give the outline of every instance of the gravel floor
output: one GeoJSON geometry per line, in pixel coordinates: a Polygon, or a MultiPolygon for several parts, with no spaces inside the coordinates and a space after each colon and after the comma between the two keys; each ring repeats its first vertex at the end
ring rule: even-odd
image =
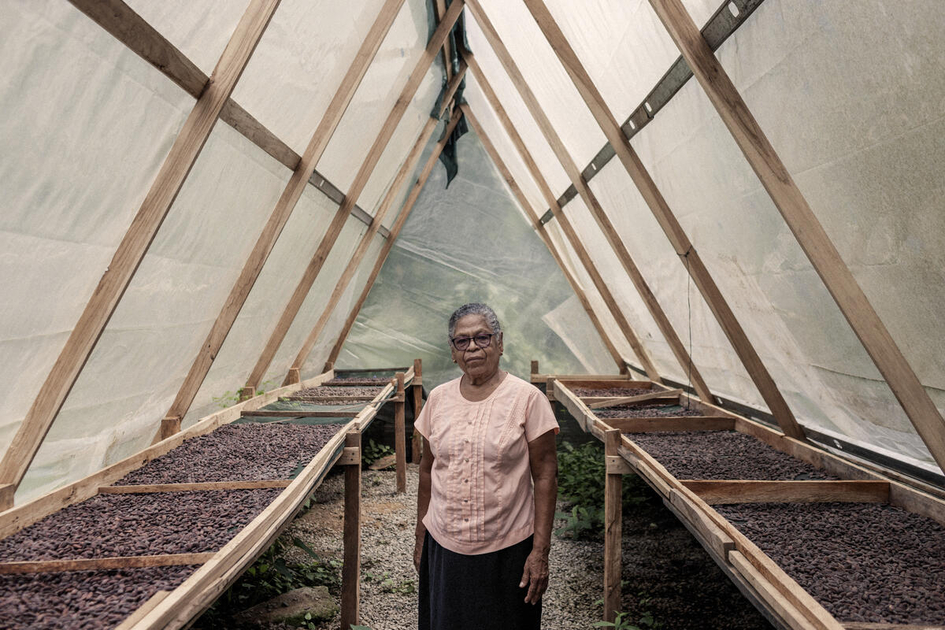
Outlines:
{"type": "Polygon", "coordinates": [[[715,508],[755,543],[840,621],[880,622],[918,625],[945,624],[945,529],[933,520],[884,504],[833,503],[799,504],[770,503],[721,506],[715,508]]]}
{"type": "Polygon", "coordinates": [[[194,571],[197,567],[178,566],[104,571],[80,571],[32,575],[0,575],[0,622],[4,628],[85,629],[111,628],[117,625],[159,590],[173,590],[194,571]]]}
{"type": "Polygon", "coordinates": [[[132,472],[115,485],[130,485],[276,479],[286,479],[311,460],[340,428],[339,424],[305,425],[272,422],[225,425],[206,435],[189,439],[176,449],[132,472]]]}
{"type": "Polygon", "coordinates": [[[733,431],[693,431],[689,432],[659,432],[627,434],[632,440],[656,459],[672,474],[679,479],[793,480],[814,479],[833,479],[837,478],[771,447],[754,437],[733,431]]]}
{"type": "Polygon", "coordinates": [[[280,489],[143,494],[103,494],[65,508],[0,541],[0,561],[25,561],[207,552],[219,549],[275,499],[280,489]]]}

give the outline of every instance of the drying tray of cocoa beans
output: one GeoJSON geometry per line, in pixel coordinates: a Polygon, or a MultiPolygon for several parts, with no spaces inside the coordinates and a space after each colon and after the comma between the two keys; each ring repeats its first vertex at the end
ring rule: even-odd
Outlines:
{"type": "Polygon", "coordinates": [[[289,396],[284,397],[277,402],[266,407],[276,409],[286,406],[277,403],[293,403],[297,405],[336,406],[366,405],[376,398],[390,380],[388,380],[381,384],[375,385],[324,385],[302,389],[289,396]]]}
{"type": "MultiPolygon", "coordinates": [[[[598,417],[604,419],[611,418],[690,417],[697,417],[705,415],[704,411],[697,407],[696,403],[689,403],[688,399],[681,404],[677,402],[660,402],[656,401],[633,404],[615,405],[592,410],[598,417]]],[[[617,387],[601,388],[575,387],[570,391],[583,399],[598,400],[604,398],[614,398],[631,397],[650,394],[658,394],[661,390],[648,387],[617,387]]]]}
{"type": "Polygon", "coordinates": [[[265,509],[283,491],[282,487],[138,493],[126,486],[218,482],[263,482],[270,480],[283,486],[317,455],[343,424],[301,425],[279,423],[224,425],[210,433],[189,439],[175,449],[125,476],[117,484],[119,493],[104,493],[64,508],[1,540],[0,563],[0,618],[17,627],[70,628],[113,628],[158,592],[176,588],[265,509]],[[116,569],[66,570],[48,565],[51,560],[73,565],[95,559],[171,555],[181,558],[177,566],[124,567],[116,569]],[[38,572],[35,565],[26,573],[18,563],[47,562],[38,572]]]}

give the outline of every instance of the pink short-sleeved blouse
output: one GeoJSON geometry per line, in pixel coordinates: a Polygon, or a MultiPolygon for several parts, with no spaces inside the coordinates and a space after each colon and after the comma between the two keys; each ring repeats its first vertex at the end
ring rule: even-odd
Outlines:
{"type": "Polygon", "coordinates": [[[522,541],[534,532],[534,498],[527,443],[550,430],[558,431],[558,425],[548,399],[537,388],[509,373],[492,394],[484,400],[476,402],[467,401],[460,393],[460,378],[448,382],[433,389],[414,426],[429,441],[434,456],[429,507],[423,522],[430,535],[442,546],[451,551],[469,555],[481,554],[503,549],[522,541]]]}

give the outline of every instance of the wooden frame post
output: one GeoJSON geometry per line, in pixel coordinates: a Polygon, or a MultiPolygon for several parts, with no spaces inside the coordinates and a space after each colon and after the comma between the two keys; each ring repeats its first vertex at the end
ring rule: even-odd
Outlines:
{"type": "Polygon", "coordinates": [[[602,341],[618,367],[623,367],[625,363],[603,326],[586,295],[583,289],[568,269],[545,228],[541,223],[538,215],[517,183],[483,128],[465,103],[462,108],[470,125],[474,128],[488,154],[518,201],[520,206],[529,218],[534,228],[555,260],[598,333],[602,341]]]}
{"type": "MultiPolygon", "coordinates": [[[[221,56],[203,93],[197,101],[172,146],[150,189],[33,403],[0,463],[0,482],[18,486],[131,281],[206,142],[224,106],[242,74],[281,0],[254,0],[248,6],[221,56]]],[[[12,506],[0,504],[0,509],[12,506]]]]}
{"type": "Polygon", "coordinates": [[[266,371],[295,319],[339,236],[346,221],[375,168],[414,96],[436,53],[464,7],[462,0],[456,0],[451,5],[444,20],[438,26],[422,55],[415,65],[358,171],[343,202],[340,206],[270,335],[245,385],[255,387],[263,381],[266,371]]]}
{"type": "Polygon", "coordinates": [[[360,530],[361,508],[360,502],[361,496],[361,434],[357,431],[351,431],[345,435],[345,447],[357,449],[358,455],[356,462],[345,465],[344,494],[343,551],[341,599],[341,628],[348,628],[359,623],[360,579],[360,554],[361,534],[360,530]]]}
{"type": "Polygon", "coordinates": [[[396,384],[396,395],[394,399],[394,422],[396,469],[396,484],[398,493],[406,493],[406,464],[405,413],[406,394],[405,387],[405,375],[402,371],[395,374],[396,384]]]}
{"type": "Polygon", "coordinates": [[[945,421],[844,261],[722,66],[716,58],[680,0],[649,0],[653,7],[708,97],[846,319],[940,467],[945,471],[945,421]]]}
{"type": "Polygon", "coordinates": [[[621,442],[621,432],[615,428],[604,432],[605,457],[608,465],[606,469],[604,497],[605,508],[604,523],[604,610],[603,621],[613,622],[621,605],[622,501],[622,472],[611,472],[616,467],[611,464],[614,458],[620,458],[618,449],[621,442]]]}
{"type": "MultiPolygon", "coordinates": [[[[422,382],[422,360],[418,358],[413,362],[414,372],[414,376],[411,387],[413,398],[414,424],[421,413],[423,402],[422,395],[423,393],[422,382]]],[[[414,429],[412,436],[412,463],[419,464],[422,457],[422,435],[414,429]]]]}
{"type": "Polygon", "coordinates": [[[619,158],[683,263],[762,397],[784,433],[798,439],[804,439],[804,434],[778,388],[711,276],[688,237],[634,150],[574,51],[541,0],[524,0],[527,6],[619,158]]]}
{"type": "Polygon", "coordinates": [[[465,58],[468,66],[475,74],[484,94],[503,124],[510,138],[523,159],[529,171],[558,220],[562,230],[591,279],[628,343],[645,368],[649,377],[656,382],[661,382],[659,374],[625,316],[618,306],[613,295],[569,221],[563,214],[549,186],[538,168],[531,155],[482,72],[473,56],[466,54],[465,58]]]}
{"type": "Polygon", "coordinates": [[[366,283],[356,303],[352,308],[330,353],[326,365],[332,364],[336,362],[342,347],[365,301],[399,234],[434,167],[445,145],[445,136],[434,148],[417,180],[414,184],[395,222],[390,231],[390,235],[378,257],[366,283]]]}
{"type": "MultiPolygon", "coordinates": [[[[403,162],[377,211],[370,227],[362,237],[356,249],[336,284],[317,322],[304,341],[292,364],[292,369],[301,369],[316,343],[335,308],[339,302],[373,241],[374,237],[404,184],[412,173],[440,119],[431,116],[424,127],[410,152],[403,162]]],[[[454,77],[445,92],[440,110],[440,115],[448,109],[451,100],[463,78],[466,69],[464,65],[454,77]]],[[[448,125],[443,136],[449,138],[460,118],[455,116],[448,125]]]]}
{"type": "MultiPolygon", "coordinates": [[[[184,417],[190,407],[262,270],[284,227],[290,217],[354,95],[405,0],[386,0],[336,92],[291,177],[258,238],[210,331],[166,415],[184,417]]],[[[241,390],[240,397],[253,395],[258,382],[241,390]]]]}
{"type": "MultiPolygon", "coordinates": [[[[566,173],[596,222],[674,355],[683,373],[688,374],[699,397],[708,403],[714,403],[714,398],[697,367],[693,363],[685,347],[604,210],[542,108],[486,15],[476,0],[470,0],[469,5],[489,42],[566,173]]],[[[644,368],[651,377],[650,372],[644,362],[644,368]]],[[[477,77],[483,73],[477,71],[477,77]]]]}

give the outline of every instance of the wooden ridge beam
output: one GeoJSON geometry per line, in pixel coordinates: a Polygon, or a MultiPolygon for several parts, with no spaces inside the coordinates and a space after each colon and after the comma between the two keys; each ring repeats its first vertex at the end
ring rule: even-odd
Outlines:
{"type": "MultiPolygon", "coordinates": [[[[386,0],[328,106],[299,163],[272,211],[211,329],[202,345],[165,418],[184,418],[262,270],[284,227],[295,208],[329,142],[405,0],[386,0]]],[[[162,431],[160,438],[170,437],[167,431],[162,431]]]]}
{"type": "Polygon", "coordinates": [[[575,52],[556,23],[542,0],[524,0],[527,6],[582,97],[680,258],[768,407],[784,433],[803,440],[804,435],[780,391],[711,276],[685,232],[621,129],[615,118],[575,52]]]}
{"type": "MultiPolygon", "coordinates": [[[[431,116],[421,131],[410,152],[403,162],[393,182],[389,187],[377,211],[371,226],[362,237],[356,249],[337,282],[317,322],[304,341],[291,367],[301,370],[324,328],[358,269],[373,241],[374,236],[400,192],[404,184],[411,175],[440,119],[431,116]]],[[[466,68],[464,64],[452,79],[445,92],[440,111],[440,116],[447,110],[451,99],[463,78],[466,68]]],[[[455,116],[447,126],[442,142],[446,142],[452,133],[461,117],[455,116]]]]}
{"type": "Polygon", "coordinates": [[[326,365],[333,365],[340,353],[342,347],[378,275],[395,243],[398,236],[436,164],[445,145],[445,140],[441,140],[436,145],[428,158],[420,175],[413,186],[391,229],[391,234],[381,251],[358,299],[350,311],[330,353],[326,365]]]}
{"type": "Polygon", "coordinates": [[[709,505],[726,504],[775,502],[803,503],[820,502],[874,502],[887,503],[889,498],[889,482],[878,480],[839,480],[768,481],[754,480],[679,480],[685,487],[693,492],[709,505]]]}
{"type": "Polygon", "coordinates": [[[463,8],[462,0],[457,0],[448,12],[447,19],[441,22],[407,80],[354,178],[347,195],[332,220],[317,249],[302,275],[293,293],[281,314],[247,380],[246,387],[255,389],[263,380],[271,362],[294,321],[340,234],[348,216],[367,184],[376,166],[431,64],[436,52],[463,8]]]}
{"type": "Polygon", "coordinates": [[[623,359],[606,332],[583,289],[568,269],[549,235],[539,221],[539,217],[508,169],[497,150],[467,104],[459,105],[469,123],[474,129],[484,147],[526,214],[558,265],[591,321],[610,354],[620,368],[623,364],[623,359]]]}
{"type": "Polygon", "coordinates": [[[107,570],[167,566],[202,565],[210,560],[215,555],[214,551],[205,553],[167,554],[161,555],[108,557],[100,558],[32,561],[0,562],[0,575],[16,575],[73,571],[107,570]]]}
{"type": "MultiPolygon", "coordinates": [[[[627,319],[617,305],[613,295],[569,221],[560,210],[548,185],[515,127],[475,59],[473,55],[465,55],[467,64],[474,73],[483,92],[523,160],[546,201],[555,210],[559,225],[589,276],[628,343],[642,363],[649,366],[648,373],[654,381],[659,381],[659,375],[627,319]]],[[[492,47],[501,46],[501,42],[497,42],[492,47]]]]}
{"type": "Polygon", "coordinates": [[[223,106],[235,87],[281,0],[253,0],[247,8],[214,69],[210,82],[197,101],[174,142],[148,193],[126,232],[114,255],[0,463],[0,482],[18,486],[131,281],[213,129],[223,106]]]}
{"type": "Polygon", "coordinates": [[[651,4],[690,67],[708,97],[846,319],[940,467],[945,471],[945,421],[854,277],[726,72],[714,55],[680,0],[649,0],[651,4]]]}
{"type": "Polygon", "coordinates": [[[142,494],[176,492],[236,490],[279,488],[287,487],[292,480],[246,480],[240,481],[205,482],[156,484],[102,486],[98,490],[98,494],[142,494]]]}
{"type": "MultiPolygon", "coordinates": [[[[477,0],[469,0],[468,4],[486,38],[538,126],[544,137],[569,177],[577,173],[577,167],[512,57],[477,0]]],[[[553,199],[550,187],[542,178],[543,185],[539,186],[554,212],[579,258],[588,257],[585,265],[601,295],[644,368],[648,377],[655,381],[660,382],[659,372],[616,302],[614,296],[594,265],[587,266],[592,260],[582,245],[583,257],[574,244],[580,240],[570,223],[563,221],[563,212],[553,199]]],[[[487,82],[477,63],[474,70],[481,85],[487,82]]],[[[639,292],[642,276],[638,274],[630,277],[639,292]]],[[[590,209],[597,201],[589,196],[584,198],[590,209]]],[[[605,231],[605,236],[613,247],[610,236],[605,231]]],[[[488,92],[495,94],[490,85],[488,92]]],[[[646,303],[646,298],[641,293],[641,297],[646,303]]],[[[615,250],[619,259],[621,254],[615,250]]]]}

